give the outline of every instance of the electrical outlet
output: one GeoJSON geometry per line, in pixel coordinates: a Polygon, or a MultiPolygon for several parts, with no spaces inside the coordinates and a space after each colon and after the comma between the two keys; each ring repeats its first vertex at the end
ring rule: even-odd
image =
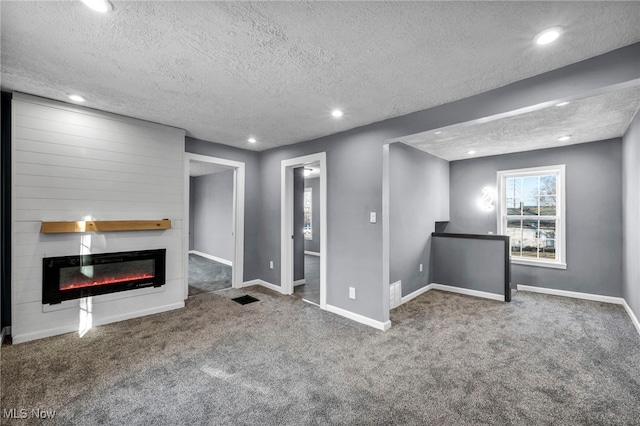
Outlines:
{"type": "Polygon", "coordinates": [[[495,233],[492,231],[488,231],[488,235],[492,235],[495,233]]]}
{"type": "Polygon", "coordinates": [[[270,269],[273,269],[274,268],[274,264],[273,261],[270,261],[269,263],[270,269]]]}
{"type": "Polygon", "coordinates": [[[423,272],[423,266],[422,262],[419,266],[419,271],[422,272],[423,272]]]}
{"type": "Polygon", "coordinates": [[[349,287],[349,298],[352,299],[356,299],[355,288],[353,287],[349,287]]]}

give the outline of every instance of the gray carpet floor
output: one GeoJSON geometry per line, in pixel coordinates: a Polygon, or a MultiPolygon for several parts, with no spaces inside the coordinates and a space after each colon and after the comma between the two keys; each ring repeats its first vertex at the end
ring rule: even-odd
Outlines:
{"type": "Polygon", "coordinates": [[[189,254],[189,296],[193,295],[208,292],[229,288],[232,286],[232,267],[212,260],[195,254],[189,254]]]}
{"type": "MultiPolygon", "coordinates": [[[[640,424],[640,337],[621,306],[520,292],[510,304],[435,291],[430,291],[392,311],[393,328],[384,333],[260,287],[204,294],[188,299],[187,308],[94,328],[81,338],[75,333],[1,348],[2,408],[43,408],[56,410],[56,417],[45,424],[94,425],[191,425],[198,424],[247,425],[358,424],[463,425],[480,424],[507,425],[640,424]],[[242,306],[229,298],[248,293],[261,301],[242,306]]],[[[29,424],[33,421],[3,421],[8,424],[29,424]]]]}
{"type": "Polygon", "coordinates": [[[310,301],[316,304],[320,305],[320,271],[319,267],[320,263],[320,256],[305,255],[305,284],[296,286],[294,290],[294,294],[299,297],[310,301]]]}

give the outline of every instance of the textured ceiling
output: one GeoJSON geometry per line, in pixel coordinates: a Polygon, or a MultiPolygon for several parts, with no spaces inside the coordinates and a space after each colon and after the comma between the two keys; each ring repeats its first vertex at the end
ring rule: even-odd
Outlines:
{"type": "Polygon", "coordinates": [[[115,10],[107,14],[94,13],[78,1],[30,2],[1,2],[1,64],[3,88],[65,101],[67,93],[79,93],[87,98],[86,106],[185,129],[190,136],[256,151],[315,138],[460,99],[640,41],[640,2],[228,2],[114,1],[115,10]],[[532,45],[532,37],[542,29],[560,25],[566,30],[559,42],[543,47],[532,45]],[[336,107],[344,108],[345,116],[339,120],[331,119],[329,112],[336,107]],[[258,138],[258,144],[247,144],[249,135],[258,138]]]}
{"type": "Polygon", "coordinates": [[[607,139],[623,136],[630,123],[640,108],[640,86],[632,87],[574,101],[565,106],[555,106],[496,120],[479,122],[471,124],[464,123],[446,128],[408,136],[401,138],[403,142],[442,158],[450,161],[482,156],[486,156],[548,148],[607,139]],[[571,139],[564,142],[557,141],[559,137],[569,135],[571,139]],[[468,151],[476,151],[471,156],[468,151]]]}
{"type": "Polygon", "coordinates": [[[207,162],[203,162],[195,160],[189,160],[189,176],[194,177],[208,175],[228,170],[231,170],[231,167],[227,167],[225,166],[207,162]]]}

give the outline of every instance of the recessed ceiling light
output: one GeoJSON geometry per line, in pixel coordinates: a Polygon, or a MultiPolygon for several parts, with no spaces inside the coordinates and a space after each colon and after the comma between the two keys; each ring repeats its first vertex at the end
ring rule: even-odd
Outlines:
{"type": "Polygon", "coordinates": [[[334,109],[331,113],[331,115],[335,118],[339,118],[343,116],[343,111],[339,109],[334,109]]]}
{"type": "Polygon", "coordinates": [[[545,30],[536,35],[534,39],[535,43],[539,45],[545,45],[550,43],[554,41],[561,35],[563,31],[561,27],[554,27],[545,30]]]}
{"type": "Polygon", "coordinates": [[[110,1],[106,0],[81,0],[85,5],[93,10],[101,13],[105,13],[113,10],[113,6],[110,1]]]}
{"type": "Polygon", "coordinates": [[[571,102],[565,101],[567,102],[562,102],[555,105],[555,106],[559,107],[564,106],[569,104],[571,102]]]}
{"type": "Polygon", "coordinates": [[[258,141],[255,138],[251,137],[248,140],[249,143],[255,143],[258,141]]]}
{"type": "Polygon", "coordinates": [[[570,137],[572,136],[570,136],[566,135],[568,136],[563,136],[558,138],[558,141],[563,142],[567,141],[572,138],[570,137]]]}
{"type": "Polygon", "coordinates": [[[436,131],[435,134],[438,135],[442,133],[442,131],[436,131]]]}
{"type": "Polygon", "coordinates": [[[79,95],[75,94],[70,94],[72,95],[68,95],[68,98],[73,101],[76,102],[85,102],[85,98],[79,95]]]}
{"type": "Polygon", "coordinates": [[[476,152],[475,150],[471,150],[466,154],[471,155],[472,155],[476,153],[476,152]]]}

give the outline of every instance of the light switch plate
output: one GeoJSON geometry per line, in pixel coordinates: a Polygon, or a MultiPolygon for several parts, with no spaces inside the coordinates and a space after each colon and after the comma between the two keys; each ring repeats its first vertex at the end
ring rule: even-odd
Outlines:
{"type": "Polygon", "coordinates": [[[376,212],[370,212],[370,223],[376,223],[376,212]]]}

